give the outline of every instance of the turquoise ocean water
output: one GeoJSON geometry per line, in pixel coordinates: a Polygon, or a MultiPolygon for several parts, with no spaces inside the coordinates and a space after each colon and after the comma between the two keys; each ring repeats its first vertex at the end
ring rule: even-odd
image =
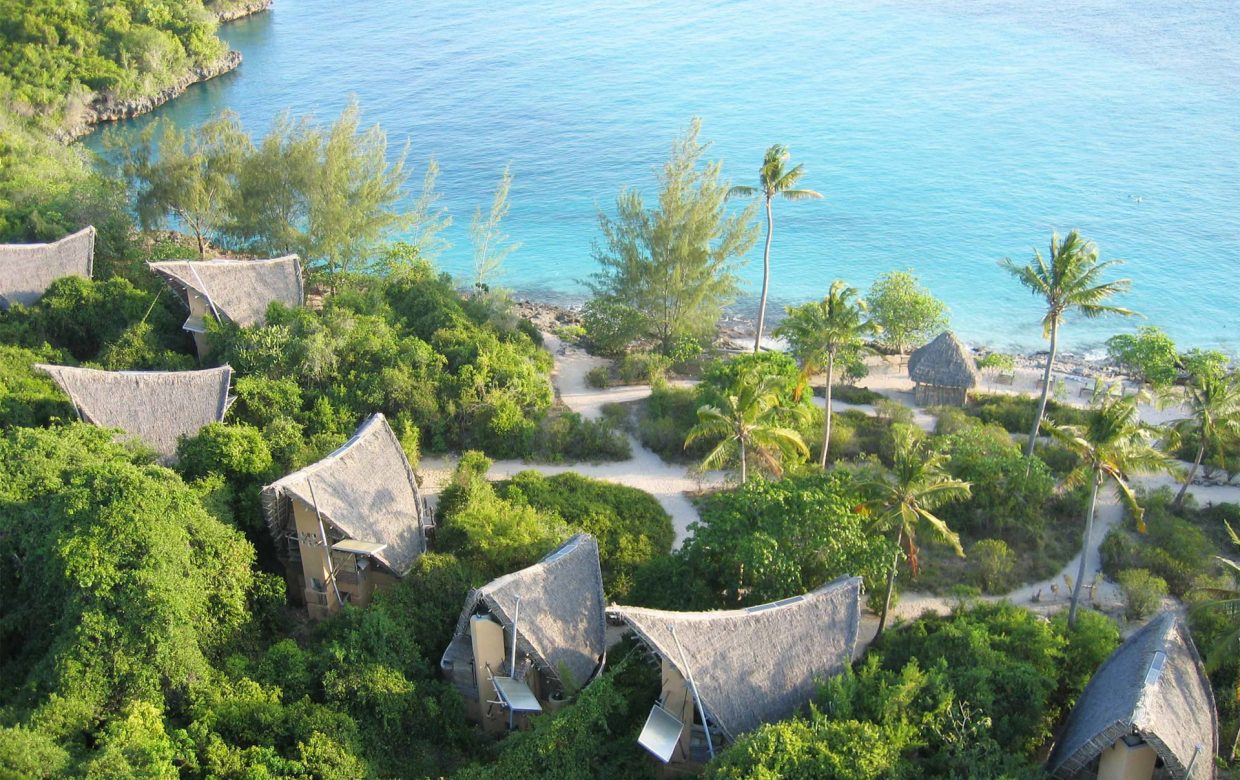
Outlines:
{"type": "MultiPolygon", "coordinates": [[[[224,27],[223,36],[246,58],[239,71],[196,87],[155,114],[190,126],[225,108],[237,111],[249,131],[261,134],[283,109],[332,119],[355,94],[367,123],[380,122],[397,148],[408,138],[416,185],[428,156],[440,160],[442,200],[456,219],[441,266],[462,275],[472,266],[467,223],[476,206],[485,208],[505,163],[516,175],[507,232],[523,246],[507,261],[506,285],[553,300],[582,296],[599,207],[609,209],[623,185],[648,186],[671,141],[697,115],[732,181],[753,183],[765,147],[782,141],[809,170],[803,184],[827,194],[825,201],[777,204],[771,299],[777,305],[820,297],[836,276],[863,288],[886,269],[911,268],[951,307],[953,325],[968,341],[1000,347],[1040,347],[1039,304],[996,265],[1004,255],[1026,261],[1035,245],[1045,250],[1051,231],[1078,228],[1109,257],[1123,258],[1134,289],[1123,301],[1183,344],[1240,350],[1240,9],[1232,0],[1174,3],[1163,0],[846,0],[813,3],[758,0],[598,3],[539,0],[521,3],[279,0],[271,12],[224,27]]],[[[1132,322],[1070,322],[1063,332],[1067,348],[1086,352],[1132,322]]],[[[760,241],[743,276],[754,294],[761,274],[760,241]]]]}

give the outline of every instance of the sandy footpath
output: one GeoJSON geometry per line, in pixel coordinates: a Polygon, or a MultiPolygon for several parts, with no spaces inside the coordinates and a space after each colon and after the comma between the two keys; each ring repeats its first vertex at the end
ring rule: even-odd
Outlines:
{"type": "MultiPolygon", "coordinates": [[[[527,469],[550,475],[572,471],[597,479],[631,486],[652,494],[672,517],[677,548],[687,536],[689,524],[700,520],[690,495],[727,484],[726,474],[715,472],[699,477],[683,465],[669,464],[630,436],[633,458],[622,462],[550,465],[511,460],[495,461],[490,474],[500,480],[527,469]]],[[[589,419],[599,418],[606,403],[639,401],[651,394],[649,386],[622,386],[599,389],[589,387],[584,379],[590,370],[608,363],[607,359],[591,356],[577,346],[563,344],[557,337],[545,333],[545,347],[556,357],[552,380],[559,398],[567,407],[589,419]]],[[[1099,546],[1109,530],[1122,519],[1122,510],[1113,490],[1101,494],[1093,531],[1083,554],[1087,555],[1084,604],[1114,611],[1124,604],[1116,583],[1102,581],[1091,591],[1090,587],[1100,569],[1099,546]]],[[[913,408],[915,424],[928,431],[934,430],[935,417],[913,404],[913,385],[903,365],[892,358],[871,357],[867,360],[871,374],[857,384],[913,408]]],[[[1046,614],[1066,607],[1070,594],[1064,574],[1074,579],[1080,560],[1079,553],[1053,578],[1023,585],[1003,596],[985,598],[991,601],[1005,599],[1046,614]]],[[[892,611],[896,619],[912,619],[927,611],[946,613],[955,605],[951,598],[906,591],[892,611]]],[[[418,469],[426,494],[433,503],[455,467],[455,456],[423,458],[418,469]]],[[[988,375],[979,389],[986,392],[1037,394],[1042,371],[1034,366],[1017,367],[1011,384],[998,384],[988,375]]],[[[1056,371],[1053,376],[1064,381],[1066,403],[1088,406],[1094,382],[1091,378],[1056,371]]],[[[1200,503],[1240,502],[1240,485],[1192,485],[1190,491],[1200,503]]],[[[1185,415],[1185,409],[1142,406],[1142,418],[1151,423],[1162,423],[1185,415]]],[[[1146,487],[1177,486],[1169,476],[1135,478],[1135,485],[1146,487]]],[[[863,623],[859,650],[869,643],[877,626],[877,617],[867,616],[863,623]]],[[[834,399],[834,411],[855,410],[874,415],[873,405],[850,405],[834,399]]],[[[814,398],[819,407],[825,405],[822,398],[814,398]]],[[[904,586],[916,585],[904,579],[904,586]]]]}

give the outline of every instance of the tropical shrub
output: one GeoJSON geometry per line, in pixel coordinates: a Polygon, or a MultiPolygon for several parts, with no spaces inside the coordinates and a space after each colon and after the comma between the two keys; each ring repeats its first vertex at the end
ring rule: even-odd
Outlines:
{"type": "Polygon", "coordinates": [[[1168,592],[1166,581],[1144,569],[1125,569],[1116,576],[1126,601],[1125,616],[1131,620],[1139,620],[1147,618],[1157,611],[1168,592]]]}
{"type": "Polygon", "coordinates": [[[664,380],[667,372],[672,364],[672,358],[656,353],[637,352],[626,354],[619,364],[618,373],[620,380],[623,384],[656,384],[664,380]]]}
{"type": "Polygon", "coordinates": [[[633,456],[628,436],[609,419],[589,420],[574,412],[552,413],[543,419],[533,437],[529,450],[531,459],[552,463],[585,461],[592,462],[626,460],[633,456]]]}
{"type": "Polygon", "coordinates": [[[976,567],[978,584],[985,593],[1001,593],[1007,591],[1015,565],[1015,556],[1004,541],[996,539],[984,539],[974,544],[970,549],[968,555],[976,567]]]}
{"type": "Polygon", "coordinates": [[[584,378],[587,386],[598,389],[604,389],[610,386],[611,382],[611,373],[609,367],[605,366],[598,366],[589,370],[584,378]]]}

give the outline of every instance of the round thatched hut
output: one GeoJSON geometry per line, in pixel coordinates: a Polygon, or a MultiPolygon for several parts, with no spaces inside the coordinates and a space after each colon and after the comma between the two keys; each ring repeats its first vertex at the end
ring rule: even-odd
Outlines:
{"type": "Polygon", "coordinates": [[[968,349],[949,331],[945,331],[929,343],[913,351],[908,362],[909,376],[915,383],[915,402],[920,405],[964,405],[968,399],[968,393],[979,384],[980,375],[975,362],[968,349]]]}

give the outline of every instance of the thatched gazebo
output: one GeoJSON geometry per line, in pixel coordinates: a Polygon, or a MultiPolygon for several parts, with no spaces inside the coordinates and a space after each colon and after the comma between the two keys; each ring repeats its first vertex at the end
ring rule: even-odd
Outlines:
{"type": "Polygon", "coordinates": [[[287,566],[291,592],[302,593],[311,617],[322,617],[348,603],[364,607],[376,589],[388,587],[406,574],[426,548],[426,526],[430,520],[413,471],[398,440],[382,414],[376,413],[363,423],[346,443],[323,459],[264,487],[261,498],[268,527],[287,566]]]}
{"type": "Polygon", "coordinates": [[[229,393],[232,370],[228,366],[196,371],[108,371],[37,363],[36,368],[48,373],[70,398],[82,419],[100,427],[117,428],[153,449],[165,464],[175,461],[177,442],[184,436],[192,436],[209,423],[222,421],[230,402],[229,393]]]}
{"type": "Polygon", "coordinates": [[[1147,780],[1209,780],[1215,777],[1214,764],[1218,738],[1217,713],[1210,684],[1183,617],[1167,611],[1133,634],[1101,666],[1083,692],[1058,737],[1047,762],[1048,771],[1059,780],[1111,777],[1147,780]]]}
{"type": "Polygon", "coordinates": [[[200,357],[207,353],[205,318],[210,317],[231,322],[242,327],[264,323],[269,303],[277,301],[293,308],[304,303],[304,287],[300,262],[296,254],[283,257],[264,260],[219,259],[200,261],[169,261],[148,263],[150,269],[164,278],[178,292],[189,309],[190,315],[183,327],[194,335],[200,357]]]}
{"type": "Polygon", "coordinates": [[[842,577],[806,594],[763,605],[738,610],[686,613],[618,606],[610,608],[661,661],[663,683],[660,700],[652,710],[639,742],[663,762],[703,762],[725,741],[730,741],[763,724],[787,718],[813,698],[817,681],[838,674],[852,661],[860,618],[860,577],[842,577]]]}
{"type": "Polygon", "coordinates": [[[605,661],[605,601],[596,539],[579,532],[535,565],[499,578],[471,592],[466,599],[454,636],[441,661],[442,674],[461,692],[472,718],[492,730],[513,726],[517,717],[559,707],[566,696],[589,682],[605,661]]]}
{"type": "Polygon", "coordinates": [[[909,357],[908,368],[910,378],[916,383],[914,397],[916,403],[923,406],[940,405],[963,405],[967,402],[969,392],[980,384],[980,373],[970,352],[951,331],[945,331],[929,343],[913,351],[909,357]]]}
{"type": "Polygon", "coordinates": [[[92,275],[96,230],[92,225],[52,243],[32,244],[0,244],[0,311],[14,304],[29,306],[36,302],[55,279],[75,275],[90,279],[92,275]]]}

